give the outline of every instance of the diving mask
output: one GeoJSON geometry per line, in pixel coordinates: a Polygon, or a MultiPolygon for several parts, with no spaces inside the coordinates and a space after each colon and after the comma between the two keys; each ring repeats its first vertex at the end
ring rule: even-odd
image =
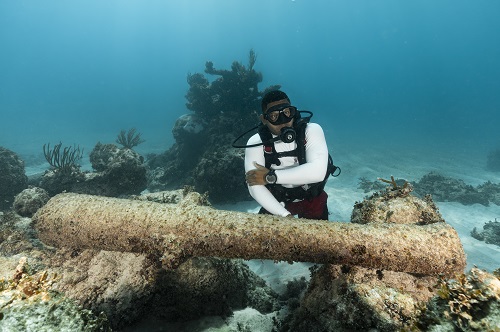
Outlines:
{"type": "Polygon", "coordinates": [[[297,108],[288,104],[280,104],[272,107],[268,109],[266,113],[264,114],[264,118],[272,124],[274,125],[278,125],[290,122],[297,114],[297,108]]]}

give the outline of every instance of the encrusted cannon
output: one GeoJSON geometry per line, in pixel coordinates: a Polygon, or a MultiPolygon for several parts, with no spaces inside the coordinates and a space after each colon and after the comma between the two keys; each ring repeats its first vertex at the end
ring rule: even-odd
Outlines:
{"type": "Polygon", "coordinates": [[[53,198],[33,216],[40,240],[47,244],[58,247],[90,248],[115,251],[144,253],[161,257],[162,263],[169,268],[175,267],[190,257],[205,256],[250,259],[270,259],[274,260],[357,265],[369,268],[433,275],[442,273],[448,275],[463,271],[466,265],[465,255],[457,233],[451,226],[443,222],[426,225],[374,223],[365,225],[341,222],[331,222],[288,218],[221,210],[199,204],[200,194],[190,193],[179,204],[170,204],[67,193],[62,193],[53,198]]]}

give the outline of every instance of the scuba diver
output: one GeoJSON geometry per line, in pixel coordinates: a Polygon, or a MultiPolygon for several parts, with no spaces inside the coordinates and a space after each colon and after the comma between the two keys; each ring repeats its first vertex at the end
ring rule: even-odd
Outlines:
{"type": "Polygon", "coordinates": [[[271,214],[286,217],[292,217],[296,215],[301,218],[328,220],[327,194],[323,189],[330,175],[336,176],[340,174],[340,168],[333,165],[328,149],[322,127],[318,124],[309,122],[313,113],[306,111],[298,111],[296,107],[292,106],[290,100],[286,94],[279,90],[268,92],[262,99],[262,113],[260,117],[262,124],[255,128],[259,131],[250,138],[245,146],[236,146],[236,142],[241,136],[232,145],[236,147],[245,147],[245,163],[246,181],[250,195],[261,205],[260,214],[271,214]],[[306,113],[310,116],[302,117],[300,113],[306,113]]]}

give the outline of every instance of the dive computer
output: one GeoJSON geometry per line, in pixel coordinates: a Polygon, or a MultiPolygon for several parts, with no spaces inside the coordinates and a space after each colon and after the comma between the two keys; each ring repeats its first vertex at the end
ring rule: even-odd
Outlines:
{"type": "Polygon", "coordinates": [[[275,173],[275,170],[271,170],[266,174],[265,179],[268,185],[269,184],[275,184],[277,180],[277,177],[275,173]]]}

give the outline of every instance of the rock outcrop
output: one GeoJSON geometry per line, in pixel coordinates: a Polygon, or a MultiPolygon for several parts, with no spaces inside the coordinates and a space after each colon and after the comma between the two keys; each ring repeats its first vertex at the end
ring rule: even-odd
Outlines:
{"type": "Polygon", "coordinates": [[[27,187],[28,183],[28,179],[25,173],[24,161],[14,152],[6,148],[0,147],[0,211],[10,209],[14,201],[15,196],[27,187]]]}

